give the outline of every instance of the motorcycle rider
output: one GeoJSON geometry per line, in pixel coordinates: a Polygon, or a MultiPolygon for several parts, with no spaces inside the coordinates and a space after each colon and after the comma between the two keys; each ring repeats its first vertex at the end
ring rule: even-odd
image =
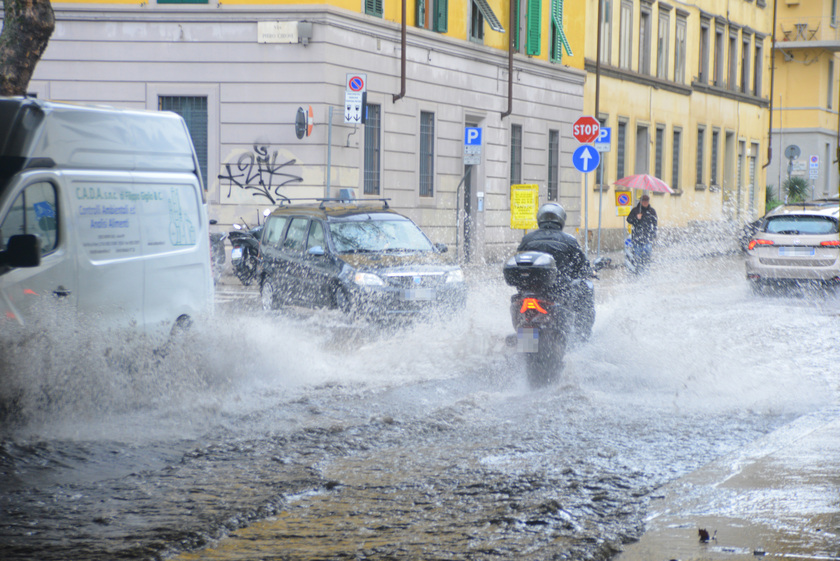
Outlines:
{"type": "Polygon", "coordinates": [[[576,239],[571,235],[563,231],[566,221],[566,212],[559,203],[549,202],[540,206],[537,215],[539,229],[524,235],[517,251],[537,251],[550,254],[555,260],[559,276],[559,296],[576,312],[575,329],[579,338],[584,341],[589,338],[595,318],[594,299],[594,289],[590,280],[594,275],[590,264],[576,239]]]}

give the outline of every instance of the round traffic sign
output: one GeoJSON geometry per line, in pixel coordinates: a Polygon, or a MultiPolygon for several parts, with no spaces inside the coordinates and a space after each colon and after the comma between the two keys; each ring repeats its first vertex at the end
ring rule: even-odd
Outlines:
{"type": "Polygon", "coordinates": [[[599,122],[593,116],[582,116],[573,124],[573,135],[580,143],[591,143],[598,137],[600,128],[599,122]]]}
{"type": "Polygon", "coordinates": [[[348,84],[348,88],[352,91],[356,92],[360,92],[364,90],[364,81],[362,77],[358,76],[354,76],[349,79],[348,84]]]}

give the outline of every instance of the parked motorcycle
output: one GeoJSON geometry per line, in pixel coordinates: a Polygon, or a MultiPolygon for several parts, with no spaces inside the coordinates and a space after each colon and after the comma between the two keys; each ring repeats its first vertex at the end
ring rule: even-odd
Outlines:
{"type": "MultiPolygon", "coordinates": [[[[214,283],[215,285],[220,281],[226,259],[225,240],[229,234],[222,232],[210,232],[211,266],[214,283]]],[[[212,219],[208,222],[212,225],[217,224],[217,220],[212,219]]]]}
{"type": "MultiPolygon", "coordinates": [[[[227,234],[231,244],[231,266],[236,277],[246,286],[250,285],[256,276],[259,258],[260,241],[264,224],[257,223],[255,227],[248,226],[244,219],[240,218],[245,226],[237,223],[232,224],[234,229],[227,234]]],[[[263,213],[264,218],[268,216],[272,210],[266,209],[263,213]]]]}
{"type": "MultiPolygon", "coordinates": [[[[577,338],[585,338],[589,333],[577,333],[579,325],[591,327],[592,317],[577,317],[587,312],[574,305],[586,290],[591,298],[594,287],[590,279],[578,279],[570,282],[562,281],[553,256],[543,252],[527,251],[515,255],[506,262],[503,271],[506,283],[518,289],[511,299],[511,319],[517,334],[508,337],[507,342],[524,355],[529,382],[534,387],[542,386],[555,381],[559,375],[568,345],[577,338]]],[[[595,260],[592,265],[594,272],[610,264],[609,258],[603,257],[595,260]]]]}

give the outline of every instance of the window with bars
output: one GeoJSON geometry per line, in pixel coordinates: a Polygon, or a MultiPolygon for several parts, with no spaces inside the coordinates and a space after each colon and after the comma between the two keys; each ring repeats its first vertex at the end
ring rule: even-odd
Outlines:
{"type": "Polygon", "coordinates": [[[672,167],[671,186],[673,190],[678,191],[680,184],[680,162],[681,140],[681,129],[675,127],[673,131],[672,142],[672,167]]]}
{"type": "Polygon", "coordinates": [[[655,177],[662,179],[664,171],[664,158],[663,158],[665,147],[664,145],[665,141],[665,125],[658,125],[655,132],[656,136],[655,143],[656,141],[655,152],[655,166],[654,173],[655,177]]]}
{"type": "Polygon", "coordinates": [[[196,151],[201,176],[205,189],[207,189],[208,171],[208,100],[206,96],[159,96],[158,103],[159,110],[166,111],[171,111],[180,115],[185,121],[196,151]]]}
{"type": "Polygon", "coordinates": [[[704,179],[704,149],[705,127],[701,126],[697,128],[697,141],[696,164],[696,186],[703,186],[704,184],[703,177],[704,179]]]}
{"type": "Polygon", "coordinates": [[[434,113],[430,112],[422,111],[420,115],[420,174],[419,181],[421,197],[434,197],[434,141],[435,137],[434,126],[434,113]]]}
{"type": "Polygon", "coordinates": [[[625,177],[625,166],[626,144],[626,135],[627,123],[619,120],[617,130],[617,136],[616,140],[617,148],[617,158],[616,177],[619,179],[625,177]]]}
{"type": "Polygon", "coordinates": [[[416,26],[442,33],[448,32],[448,0],[417,0],[416,5],[416,26]]]}
{"type": "Polygon", "coordinates": [[[522,180],[522,126],[514,123],[511,127],[510,156],[510,185],[521,184],[522,180]]]}
{"type": "Polygon", "coordinates": [[[366,109],[367,113],[365,122],[364,145],[364,179],[363,190],[364,194],[375,195],[379,195],[381,191],[381,106],[377,104],[367,104],[366,109]]]}
{"type": "Polygon", "coordinates": [[[720,132],[717,130],[712,130],[710,159],[711,163],[710,182],[709,182],[711,186],[716,186],[720,185],[718,176],[719,168],[718,164],[719,152],[719,144],[720,132]]]}
{"type": "Polygon", "coordinates": [[[365,6],[365,14],[374,16],[379,17],[383,17],[383,4],[384,0],[365,0],[364,4],[365,6]]]}
{"type": "Polygon", "coordinates": [[[559,131],[555,130],[549,130],[548,163],[548,172],[547,199],[551,201],[556,201],[558,196],[559,182],[559,150],[560,138],[559,131]]]}

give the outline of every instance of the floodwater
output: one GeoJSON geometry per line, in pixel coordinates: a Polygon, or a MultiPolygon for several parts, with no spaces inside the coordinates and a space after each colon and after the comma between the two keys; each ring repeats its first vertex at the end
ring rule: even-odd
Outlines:
{"type": "Polygon", "coordinates": [[[604,271],[596,283],[597,315],[592,341],[569,352],[559,384],[539,389],[529,388],[522,363],[502,345],[510,330],[509,289],[501,282],[500,265],[471,272],[468,311],[454,318],[381,332],[349,326],[333,312],[262,314],[248,298],[220,305],[216,315],[170,346],[122,334],[99,336],[59,314],[32,329],[29,338],[2,345],[2,428],[0,434],[0,558],[5,560],[224,559],[609,559],[641,534],[648,505],[659,487],[798,418],[837,401],[840,327],[838,295],[807,291],[756,297],[747,286],[740,254],[688,258],[676,249],[662,254],[648,277],[628,278],[621,269],[604,271]]]}

